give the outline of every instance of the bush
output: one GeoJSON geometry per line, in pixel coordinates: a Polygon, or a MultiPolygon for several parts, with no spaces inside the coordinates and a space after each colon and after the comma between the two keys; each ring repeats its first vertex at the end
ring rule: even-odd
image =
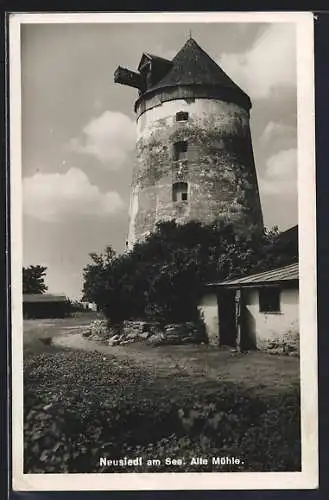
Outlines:
{"type": "MultiPolygon", "coordinates": [[[[26,473],[49,472],[101,472],[99,457],[128,457],[159,458],[163,464],[152,469],[158,471],[219,470],[217,466],[192,466],[188,460],[194,456],[237,456],[244,460],[245,464],[221,466],[220,470],[279,471],[300,471],[300,444],[299,395],[297,389],[279,397],[255,398],[239,386],[200,381],[174,377],[158,377],[127,362],[92,352],[57,351],[29,356],[25,361],[25,402],[24,423],[25,443],[24,466],[26,473]],[[185,456],[185,465],[178,468],[165,465],[164,458],[185,456]]],[[[148,470],[145,463],[143,467],[120,468],[120,472],[140,472],[148,470]]],[[[106,473],[119,470],[103,468],[106,473]]]]}
{"type": "Polygon", "coordinates": [[[222,223],[212,226],[205,226],[195,221],[182,225],[171,222],[158,223],[155,231],[147,237],[144,242],[137,243],[131,251],[117,257],[109,246],[102,255],[90,254],[92,261],[84,270],[84,294],[85,298],[96,303],[113,325],[128,319],[158,321],[162,323],[180,323],[199,320],[197,305],[205,282],[212,280],[221,280],[254,271],[258,271],[290,263],[297,258],[295,249],[283,249],[277,229],[262,232],[256,231],[246,235],[239,232],[232,224],[222,223]]]}

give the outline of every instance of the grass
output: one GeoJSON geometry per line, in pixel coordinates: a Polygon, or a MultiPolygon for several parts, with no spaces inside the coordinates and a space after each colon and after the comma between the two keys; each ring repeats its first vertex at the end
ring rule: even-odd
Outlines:
{"type": "Polygon", "coordinates": [[[119,472],[114,468],[100,467],[99,457],[143,457],[143,465],[136,467],[119,467],[120,472],[173,471],[178,472],[219,470],[272,471],[300,470],[299,402],[298,359],[254,353],[240,355],[203,346],[163,346],[155,348],[134,344],[112,348],[80,339],[74,326],[83,327],[83,320],[77,318],[56,321],[51,325],[45,322],[25,323],[24,381],[25,385],[25,472],[119,472]],[[232,465],[191,465],[192,456],[219,456],[240,457],[240,463],[232,465]],[[76,349],[65,349],[52,345],[47,346],[38,341],[39,335],[60,337],[65,331],[68,344],[76,349]],[[183,457],[182,466],[166,465],[167,457],[176,458],[183,457]],[[159,459],[162,464],[147,466],[147,457],[159,459]]]}

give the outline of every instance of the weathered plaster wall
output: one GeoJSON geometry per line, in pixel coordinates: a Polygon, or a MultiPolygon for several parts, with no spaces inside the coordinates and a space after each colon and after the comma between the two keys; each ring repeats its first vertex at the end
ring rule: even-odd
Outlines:
{"type": "MultiPolygon", "coordinates": [[[[246,318],[248,333],[255,341],[256,347],[265,351],[273,341],[283,342],[288,344],[295,345],[298,340],[299,334],[299,297],[298,288],[292,289],[282,289],[281,294],[281,311],[278,313],[264,313],[259,311],[259,294],[258,289],[245,290],[244,294],[247,313],[246,318]]],[[[297,344],[295,349],[299,350],[297,344]]]]}
{"type": "Polygon", "coordinates": [[[206,332],[208,339],[209,344],[215,345],[219,346],[219,327],[218,310],[218,306],[217,295],[213,293],[214,294],[205,294],[202,298],[198,307],[202,318],[205,324],[206,332]]]}
{"type": "Polygon", "coordinates": [[[175,218],[179,223],[197,219],[204,223],[210,223],[217,219],[229,219],[234,221],[245,230],[249,230],[252,225],[262,226],[262,217],[250,133],[248,111],[235,104],[212,99],[178,99],[165,102],[141,114],[137,121],[137,156],[134,170],[131,200],[131,212],[128,242],[130,248],[135,241],[154,229],[156,222],[175,218]],[[179,181],[188,182],[188,201],[172,201],[172,184],[179,181]],[[186,160],[174,161],[173,144],[179,141],[188,141],[186,160]],[[176,113],[180,111],[186,111],[190,114],[188,121],[176,122],[176,113]]]}

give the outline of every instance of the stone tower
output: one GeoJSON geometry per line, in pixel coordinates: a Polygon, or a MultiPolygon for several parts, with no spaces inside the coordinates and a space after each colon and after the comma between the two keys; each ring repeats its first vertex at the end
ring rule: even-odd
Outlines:
{"type": "Polygon", "coordinates": [[[193,220],[205,223],[212,223],[221,219],[231,220],[243,230],[249,231],[253,227],[263,228],[263,221],[253,154],[249,122],[251,103],[249,98],[200,47],[191,37],[171,61],[147,53],[143,53],[137,72],[118,67],[114,76],[115,82],[138,88],[139,95],[135,105],[137,120],[137,147],[131,194],[128,247],[152,231],[158,221],[175,219],[181,223],[193,220]]]}

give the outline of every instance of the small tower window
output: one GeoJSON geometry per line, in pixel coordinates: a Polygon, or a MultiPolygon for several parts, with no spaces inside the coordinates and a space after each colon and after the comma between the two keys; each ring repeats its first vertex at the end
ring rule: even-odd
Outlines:
{"type": "Polygon", "coordinates": [[[188,119],[188,112],[181,111],[176,113],[176,121],[187,121],[188,119]]]}
{"type": "Polygon", "coordinates": [[[185,182],[177,182],[173,184],[173,188],[172,193],[173,201],[187,201],[188,197],[188,184],[185,182]]]}
{"type": "Polygon", "coordinates": [[[179,141],[174,144],[174,160],[177,161],[182,160],[186,158],[187,148],[188,146],[187,141],[179,141]]]}

